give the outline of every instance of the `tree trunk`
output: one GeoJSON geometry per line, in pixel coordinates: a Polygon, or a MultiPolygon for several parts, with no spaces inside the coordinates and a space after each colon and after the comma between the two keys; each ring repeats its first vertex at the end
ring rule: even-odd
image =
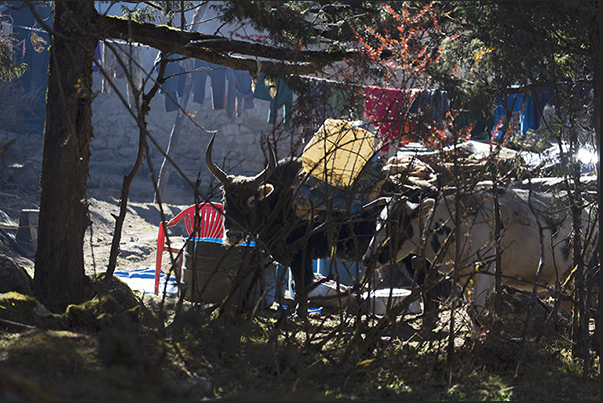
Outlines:
{"type": "Polygon", "coordinates": [[[47,103],[41,180],[40,214],[38,228],[39,233],[35,264],[34,293],[37,299],[51,311],[62,312],[70,304],[83,302],[91,296],[84,270],[83,242],[86,229],[89,224],[87,197],[87,185],[90,141],[93,134],[91,122],[92,112],[92,60],[97,40],[88,33],[94,31],[90,25],[94,14],[94,2],[55,1],[53,32],[51,36],[50,58],[48,77],[47,103]]]}

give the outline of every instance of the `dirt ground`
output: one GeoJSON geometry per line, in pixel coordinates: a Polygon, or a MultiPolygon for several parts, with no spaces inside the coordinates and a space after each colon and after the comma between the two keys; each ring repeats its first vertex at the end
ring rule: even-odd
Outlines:
{"type": "MultiPolygon", "coordinates": [[[[156,258],[155,254],[157,243],[158,227],[161,217],[159,206],[155,203],[128,202],[127,214],[122,231],[119,254],[116,269],[128,271],[154,267],[156,258]]],[[[108,264],[115,227],[116,218],[120,212],[119,200],[111,197],[107,198],[98,195],[89,197],[89,210],[92,224],[86,232],[84,243],[84,256],[86,275],[104,272],[108,264]]],[[[35,192],[14,188],[0,191],[0,210],[4,211],[14,222],[18,224],[21,209],[37,209],[39,205],[39,194],[35,192]]],[[[25,256],[3,239],[0,245],[0,252],[14,259],[33,277],[34,256],[25,256]]],[[[163,204],[163,213],[168,220],[188,206],[180,204],[163,204]]],[[[172,229],[175,236],[173,241],[177,243],[182,239],[177,235],[185,235],[184,227],[179,226],[172,229]]],[[[168,259],[167,253],[163,259],[168,259]]]]}
{"type": "MultiPolygon", "coordinates": [[[[128,202],[128,210],[122,231],[120,246],[120,253],[118,257],[117,268],[125,271],[155,266],[158,230],[158,226],[161,221],[161,213],[158,205],[151,202],[147,203],[128,202]]],[[[118,201],[113,199],[104,200],[93,198],[89,199],[91,219],[93,223],[86,235],[84,246],[84,256],[87,274],[105,270],[108,263],[115,227],[115,216],[119,215],[120,207],[118,201]]],[[[184,205],[171,205],[163,204],[164,217],[168,220],[188,206],[184,205]]],[[[184,235],[184,229],[180,226],[175,230],[176,234],[184,235]]],[[[169,258],[166,253],[165,259],[169,258]]]]}

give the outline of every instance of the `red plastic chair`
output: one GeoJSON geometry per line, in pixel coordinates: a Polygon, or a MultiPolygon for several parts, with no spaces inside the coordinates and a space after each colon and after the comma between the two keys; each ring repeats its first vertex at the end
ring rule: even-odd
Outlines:
{"type": "MultiPolygon", "coordinates": [[[[155,294],[157,295],[159,291],[162,258],[165,251],[172,251],[172,253],[179,253],[180,248],[168,247],[165,243],[165,232],[167,228],[176,225],[183,219],[189,235],[193,235],[195,228],[196,210],[196,206],[192,205],[181,212],[173,218],[167,223],[162,222],[159,226],[156,261],[155,282],[155,294]]],[[[223,228],[224,213],[222,204],[216,203],[203,203],[198,205],[198,214],[199,222],[197,226],[197,230],[194,234],[195,237],[204,238],[222,238],[223,228]]],[[[177,260],[176,273],[176,278],[179,279],[181,271],[183,258],[182,253],[177,260]]]]}

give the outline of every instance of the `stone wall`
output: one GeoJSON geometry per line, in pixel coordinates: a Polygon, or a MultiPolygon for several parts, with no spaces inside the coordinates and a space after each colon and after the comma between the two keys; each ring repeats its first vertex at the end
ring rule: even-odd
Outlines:
{"type": "MultiPolygon", "coordinates": [[[[200,177],[202,191],[214,200],[218,200],[217,184],[205,165],[205,151],[213,132],[217,132],[213,150],[214,161],[226,171],[236,174],[254,175],[265,167],[267,156],[261,145],[267,134],[274,138],[275,127],[267,122],[269,102],[254,98],[254,109],[241,109],[241,114],[233,119],[228,118],[224,110],[212,110],[210,80],[207,81],[205,103],[199,104],[190,100],[186,109],[191,119],[185,119],[176,151],[175,162],[193,184],[200,177]]],[[[124,106],[116,91],[102,91],[102,76],[95,72],[93,91],[97,93],[93,103],[93,120],[94,135],[91,145],[89,187],[91,196],[119,198],[123,179],[133,167],[139,147],[139,130],[132,116],[124,106]]],[[[39,175],[41,167],[43,139],[41,131],[17,134],[4,131],[0,129],[0,138],[2,145],[16,136],[18,140],[3,155],[5,161],[17,183],[31,187],[39,186],[39,175]],[[26,173],[28,179],[18,179],[26,173]]],[[[147,117],[148,129],[151,135],[163,149],[167,148],[169,137],[177,115],[177,111],[165,112],[164,94],[158,94],[151,103],[151,111],[147,117]]],[[[194,192],[177,171],[172,169],[164,201],[169,203],[188,204],[194,201],[194,192]]],[[[142,202],[153,200],[154,192],[149,165],[145,160],[131,187],[130,200],[142,202]]],[[[157,176],[164,157],[154,144],[149,143],[153,171],[157,176]]],[[[277,146],[277,157],[282,158],[292,153],[299,154],[299,150],[292,150],[291,141],[282,141],[277,146]]],[[[156,53],[152,48],[144,48],[142,62],[146,70],[151,70],[156,53]]],[[[126,78],[118,78],[114,80],[120,92],[126,96],[126,78]]],[[[283,137],[290,139],[296,135],[286,131],[283,137]]]]}
{"type": "MultiPolygon", "coordinates": [[[[210,79],[206,86],[206,96],[203,104],[193,103],[192,96],[186,108],[190,117],[185,120],[176,150],[175,162],[193,184],[200,176],[202,192],[220,197],[212,189],[218,186],[205,165],[205,150],[213,132],[217,132],[214,147],[214,160],[229,173],[253,175],[263,169],[267,160],[261,145],[261,139],[276,128],[266,122],[270,102],[254,99],[254,108],[248,109],[240,108],[240,115],[230,120],[224,110],[212,109],[210,79]]],[[[131,115],[126,110],[116,91],[102,92],[102,75],[94,72],[94,91],[99,92],[93,103],[93,116],[94,138],[91,144],[91,153],[89,185],[92,193],[103,192],[118,197],[124,175],[128,174],[134,163],[138,149],[139,129],[131,115]]],[[[165,150],[168,145],[170,133],[177,117],[177,111],[165,112],[164,94],[158,94],[151,103],[151,110],[147,118],[148,130],[157,143],[165,150]]],[[[193,201],[193,191],[177,171],[172,169],[164,202],[188,203],[193,201]]],[[[132,185],[130,196],[134,201],[152,201],[154,193],[149,166],[146,160],[132,185]]],[[[149,142],[153,171],[157,174],[164,158],[156,146],[149,142]]],[[[155,50],[143,47],[142,63],[146,69],[150,70],[156,54],[155,50]]],[[[278,146],[279,158],[294,152],[284,143],[278,146]]],[[[115,82],[121,92],[126,95],[126,80],[117,78],[115,82]]]]}

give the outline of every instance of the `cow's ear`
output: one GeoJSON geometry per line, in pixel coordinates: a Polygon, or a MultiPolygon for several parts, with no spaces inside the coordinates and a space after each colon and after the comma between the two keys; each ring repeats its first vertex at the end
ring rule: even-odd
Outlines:
{"type": "Polygon", "coordinates": [[[274,186],[272,184],[268,183],[264,184],[259,187],[259,195],[258,200],[263,200],[263,199],[268,197],[274,190],[274,186]]]}
{"type": "Polygon", "coordinates": [[[431,198],[427,198],[427,199],[422,200],[420,206],[420,212],[423,217],[425,217],[428,213],[432,211],[435,205],[435,199],[431,198]]]}

